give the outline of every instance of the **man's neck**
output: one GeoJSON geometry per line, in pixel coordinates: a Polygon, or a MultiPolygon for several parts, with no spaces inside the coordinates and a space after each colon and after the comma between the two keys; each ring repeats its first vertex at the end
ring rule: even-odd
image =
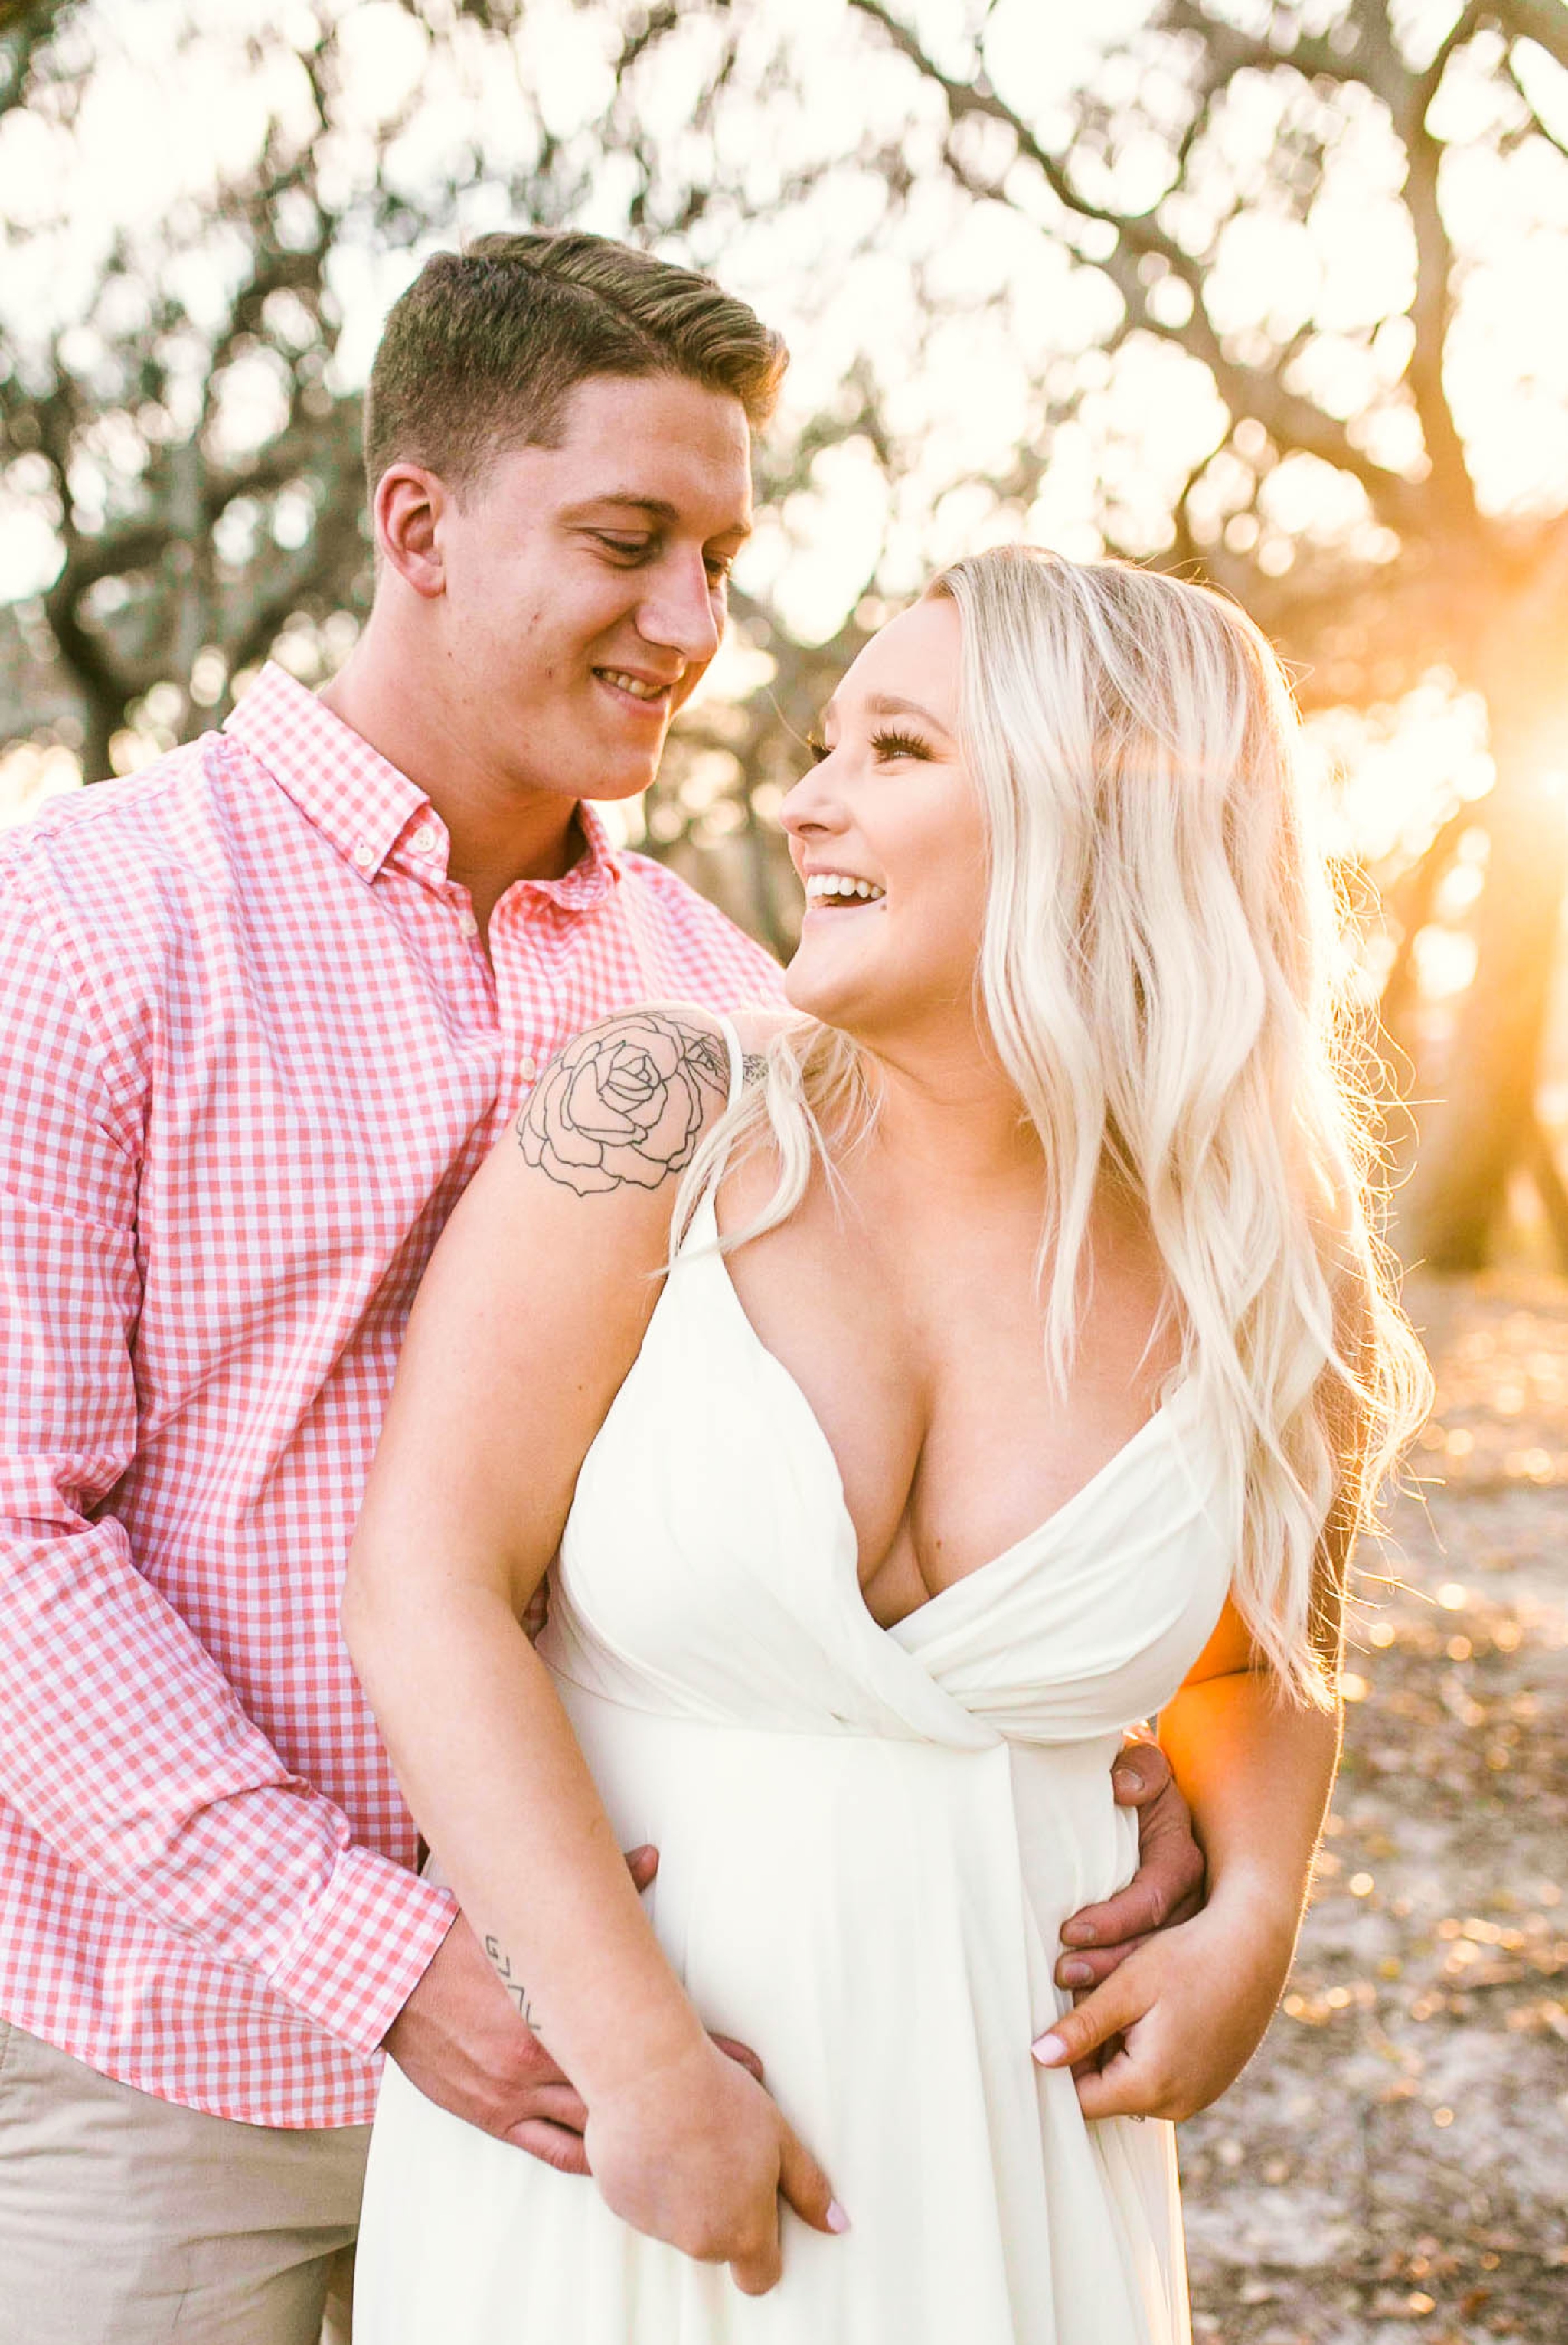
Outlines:
{"type": "Polygon", "coordinates": [[[450,835],[449,876],[467,889],[483,935],[498,898],[517,880],[559,878],[577,858],[583,844],[575,801],[554,791],[526,789],[483,764],[449,722],[437,696],[411,691],[401,664],[378,643],[372,628],[344,666],[319,695],[323,704],[426,794],[450,835]]]}

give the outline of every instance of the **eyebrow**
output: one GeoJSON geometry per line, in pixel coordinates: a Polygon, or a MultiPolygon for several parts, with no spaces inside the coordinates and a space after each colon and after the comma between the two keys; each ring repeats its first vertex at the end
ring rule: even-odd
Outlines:
{"type": "MultiPolygon", "coordinates": [[[[677,508],[668,501],[648,496],[629,489],[613,489],[594,495],[567,509],[562,518],[570,522],[606,506],[615,506],[636,511],[667,524],[679,523],[681,515],[677,508]]],[[[751,534],[750,522],[739,519],[710,533],[713,538],[731,537],[745,538],[751,534]]]]}
{"type": "MultiPolygon", "coordinates": [[[[894,695],[877,695],[870,697],[865,705],[871,715],[885,716],[912,716],[923,720],[948,739],[953,737],[947,727],[932,712],[915,701],[894,695]]],[[[836,710],[836,695],[824,706],[820,721],[824,726],[836,710]]]]}

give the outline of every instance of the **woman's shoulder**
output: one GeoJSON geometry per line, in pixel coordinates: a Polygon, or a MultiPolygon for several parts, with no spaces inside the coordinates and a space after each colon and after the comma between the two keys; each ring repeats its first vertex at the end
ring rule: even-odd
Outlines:
{"type": "Polygon", "coordinates": [[[787,1034],[799,1038],[814,1025],[789,1006],[752,1005],[733,1013],[731,1020],[743,1053],[746,1083],[759,1081],[765,1077],[769,1046],[787,1034]]]}
{"type": "MultiPolygon", "coordinates": [[[[706,1132],[724,1112],[731,1091],[731,1052],[724,1019],[703,1004],[663,998],[627,1006],[574,1037],[545,1067],[521,1110],[516,1132],[527,1164],[585,1196],[627,1185],[651,1192],[685,1170],[706,1132]]],[[[779,1018],[761,1010],[743,1013],[732,1021],[744,1060],[759,1061],[779,1018]]]]}

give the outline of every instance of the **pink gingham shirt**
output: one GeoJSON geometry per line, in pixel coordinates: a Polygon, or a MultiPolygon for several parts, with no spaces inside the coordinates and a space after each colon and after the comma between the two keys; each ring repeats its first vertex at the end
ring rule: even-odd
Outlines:
{"type": "Polygon", "coordinates": [[[137,776],[58,802],[0,845],[0,2015],[114,2077],[187,2106],[274,2127],[331,2127],[372,2116],[378,2044],[450,1926],[451,1897],[415,1875],[416,1835],[338,1634],[340,1576],[414,1287],[448,1211],[535,1074],[566,1038],[621,1004],[654,996],[697,998],[722,1010],[779,997],[777,966],[677,878],[640,856],[612,851],[591,809],[580,810],[586,851],[561,880],[516,883],[493,914],[487,966],[464,891],[446,877],[447,834],[425,796],[285,673],[269,666],[225,726],[137,776]]]}

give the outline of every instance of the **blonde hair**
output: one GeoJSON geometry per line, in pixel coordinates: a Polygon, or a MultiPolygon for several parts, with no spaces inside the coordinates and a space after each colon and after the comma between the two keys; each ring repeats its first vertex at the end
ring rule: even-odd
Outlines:
{"type": "MultiPolygon", "coordinates": [[[[1322,1702],[1333,1680],[1348,1553],[1393,1458],[1431,1405],[1427,1365],[1400,1310],[1372,1217],[1376,1147],[1338,907],[1324,858],[1310,837],[1298,762],[1298,722],[1278,660],[1245,614],[1216,593],[1123,563],[1081,563],[1013,546],[960,561],[928,590],[952,599],[962,620],[960,740],[984,810],[989,845],[988,903],[977,978],[983,1025],[1043,1142],[1047,1193],[1040,1264],[1048,1361],[1059,1380],[1069,1376],[1089,1282],[1089,1220],[1100,1182],[1117,1177],[1141,1202],[1164,1264],[1183,1340],[1182,1376],[1229,1449],[1241,1515],[1233,1597],[1260,1654],[1299,1699],[1322,1702]]],[[[829,1171],[875,1118],[875,1098],[857,1044],[837,1030],[800,1020],[769,1044],[767,1078],[718,1123],[687,1172],[675,1227],[738,1147],[775,1140],[780,1178],[763,1213],[725,1244],[742,1244],[795,1210],[818,1158],[829,1171]]]]}

